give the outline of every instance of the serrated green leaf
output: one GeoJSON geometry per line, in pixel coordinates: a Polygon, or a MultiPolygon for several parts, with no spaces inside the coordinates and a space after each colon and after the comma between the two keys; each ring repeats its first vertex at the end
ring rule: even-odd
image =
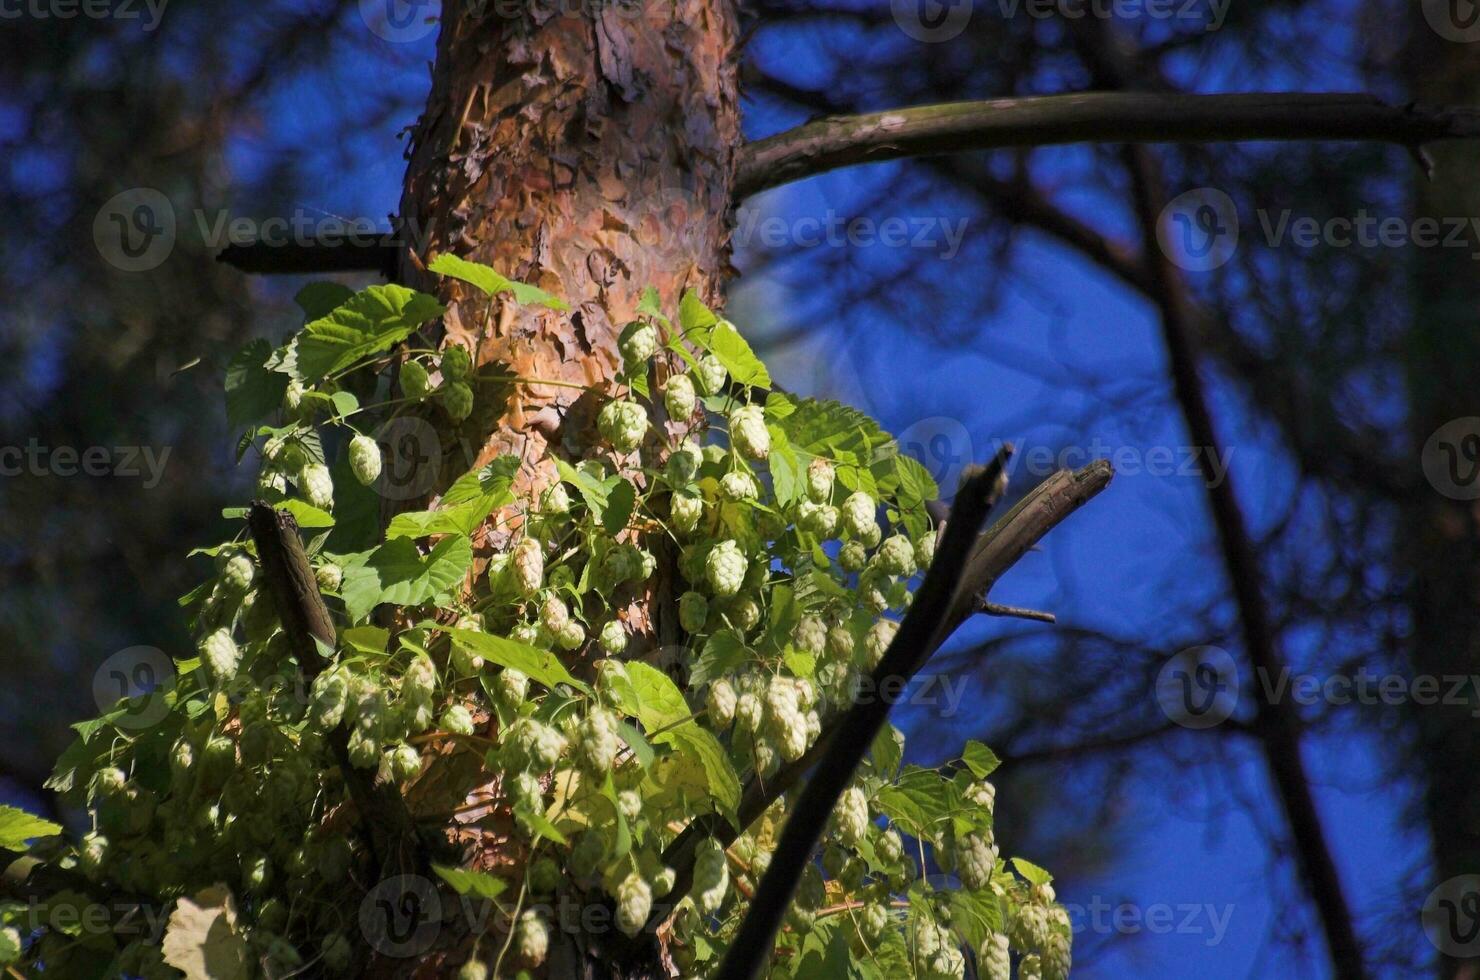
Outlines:
{"type": "Polygon", "coordinates": [[[325,316],[350,299],[354,294],[353,290],[341,283],[329,281],[307,283],[295,296],[295,302],[304,311],[306,320],[315,320],[325,316]]]}
{"type": "Polygon", "coordinates": [[[712,733],[690,721],[677,726],[654,737],[653,741],[658,744],[670,745],[680,752],[696,759],[704,771],[710,795],[718,805],[720,812],[734,823],[740,795],[740,783],[726,750],[712,733]]]}
{"type": "Polygon", "coordinates": [[[507,882],[483,871],[433,864],[432,868],[437,875],[460,895],[476,897],[491,900],[498,898],[509,887],[507,882]]]}
{"type": "Polygon", "coordinates": [[[626,527],[635,507],[636,501],[636,492],[631,482],[620,477],[613,477],[608,493],[606,509],[601,514],[602,524],[607,533],[615,535],[626,527]]]}
{"type": "Polygon", "coordinates": [[[444,308],[434,297],[394,284],[369,286],[323,316],[308,323],[296,341],[296,369],[305,380],[314,381],[347,368],[370,355],[383,351],[403,340],[423,324],[442,315],[444,308]]]}
{"type": "Polygon", "coordinates": [[[741,638],[730,629],[722,629],[710,636],[691,670],[690,683],[696,687],[704,685],[740,667],[750,659],[750,651],[741,638]]]}
{"type": "Polygon", "coordinates": [[[566,684],[583,691],[589,691],[589,687],[572,676],[554,654],[510,639],[472,630],[449,628],[445,631],[457,642],[493,663],[518,670],[547,688],[552,688],[559,684],[566,684]]]}
{"type": "Polygon", "coordinates": [[[0,849],[16,851],[25,849],[27,841],[35,838],[53,836],[61,833],[63,829],[60,825],[31,814],[18,808],[6,805],[0,805],[0,849]]]}
{"type": "Polygon", "coordinates": [[[718,318],[699,298],[693,290],[686,290],[680,300],[679,315],[680,326],[687,338],[707,349],[707,329],[718,322],[718,318]]]}
{"type": "Polygon", "coordinates": [[[273,351],[267,340],[258,337],[236,352],[228,363],[225,374],[225,389],[227,420],[230,426],[246,425],[266,417],[280,406],[289,381],[288,375],[270,370],[266,365],[273,351]]]}
{"type": "Polygon", "coordinates": [[[692,714],[683,695],[671,678],[661,670],[641,661],[633,661],[625,664],[628,677],[637,700],[637,717],[646,731],[651,732],[687,718],[692,714]]]}
{"type": "Polygon", "coordinates": [[[767,369],[733,325],[722,321],[710,331],[708,341],[713,354],[726,368],[732,380],[741,384],[764,389],[770,389],[772,381],[767,369]]]}
{"type": "Polygon", "coordinates": [[[1023,858],[1013,857],[1011,862],[1017,872],[1025,879],[1035,885],[1045,885],[1050,883],[1053,877],[1049,872],[1037,865],[1023,858]]]}
{"type": "Polygon", "coordinates": [[[871,747],[871,758],[876,772],[888,778],[892,778],[902,761],[904,740],[903,734],[891,724],[885,723],[876,736],[871,747]]]}
{"type": "Polygon", "coordinates": [[[289,498],[275,506],[290,513],[299,527],[305,529],[319,529],[333,527],[335,523],[335,519],[330,513],[295,498],[289,498]]]}
{"type": "Polygon", "coordinates": [[[993,751],[984,744],[976,740],[968,740],[962,754],[962,761],[971,772],[979,779],[983,779],[1000,765],[1000,761],[993,751]]]}
{"type": "Polygon", "coordinates": [[[451,254],[445,253],[436,257],[428,266],[430,271],[474,285],[490,297],[494,297],[504,292],[511,292],[519,305],[536,304],[559,310],[570,309],[566,303],[549,293],[535,286],[507,278],[487,265],[463,259],[451,254]]]}
{"type": "Polygon", "coordinates": [[[451,593],[462,581],[472,563],[472,547],[466,537],[450,536],[442,540],[424,557],[410,538],[393,538],[371,551],[345,557],[342,592],[351,620],[363,619],[378,604],[386,602],[402,605],[419,605],[451,593]]]}

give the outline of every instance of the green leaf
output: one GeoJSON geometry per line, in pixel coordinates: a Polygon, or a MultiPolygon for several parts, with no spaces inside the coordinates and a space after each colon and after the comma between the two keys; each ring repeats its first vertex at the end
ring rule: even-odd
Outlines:
{"type": "Polygon", "coordinates": [[[680,326],[687,337],[707,349],[707,329],[718,322],[718,318],[699,298],[693,290],[686,290],[681,299],[679,310],[680,326]]]}
{"type": "Polygon", "coordinates": [[[487,265],[466,260],[451,254],[444,253],[433,260],[428,267],[433,272],[468,283],[477,287],[490,297],[494,297],[503,292],[512,292],[517,303],[521,305],[539,304],[556,310],[567,310],[570,306],[551,294],[535,286],[509,279],[487,265]]]}
{"type": "Polygon", "coordinates": [[[512,502],[514,498],[510,489],[512,478],[518,467],[518,458],[510,456],[502,456],[483,467],[465,474],[457,480],[441,498],[439,509],[401,513],[395,516],[386,532],[387,538],[407,537],[416,538],[442,534],[455,534],[470,536],[494,510],[512,502]]]}
{"type": "Polygon", "coordinates": [[[723,629],[711,635],[691,671],[690,683],[697,687],[723,676],[746,663],[750,658],[750,650],[733,630],[723,629]]]}
{"type": "Polygon", "coordinates": [[[1045,885],[1051,882],[1053,876],[1046,870],[1022,858],[1014,857],[1010,861],[1020,875],[1034,885],[1045,885]]]}
{"type": "Polygon", "coordinates": [[[562,845],[568,844],[567,839],[547,816],[539,811],[520,807],[515,814],[538,836],[542,836],[562,845]]]}
{"type": "Polygon", "coordinates": [[[740,783],[726,750],[713,734],[693,722],[676,726],[652,739],[655,743],[671,745],[678,750],[697,759],[704,771],[711,796],[719,806],[720,812],[735,823],[735,814],[740,797],[740,783]]]}
{"type": "Polygon", "coordinates": [[[633,661],[626,664],[627,674],[638,702],[636,706],[638,720],[649,733],[689,717],[692,713],[683,695],[674,682],[665,672],[641,661],[633,661]]]}
{"type": "Polygon", "coordinates": [[[767,428],[771,435],[771,447],[768,463],[772,486],[778,506],[785,507],[801,497],[804,468],[790,444],[785,430],[776,424],[769,424],[767,428]]]}
{"type": "Polygon", "coordinates": [[[572,676],[554,654],[510,639],[472,630],[447,628],[446,632],[457,642],[493,663],[518,670],[547,688],[552,688],[559,684],[566,684],[583,691],[589,691],[589,687],[572,676]]]}
{"type": "Polygon", "coordinates": [[[655,753],[651,745],[639,730],[628,722],[624,721],[619,723],[618,730],[622,738],[632,750],[634,757],[641,768],[646,769],[650,768],[655,758],[655,753]]]}
{"type": "Polygon", "coordinates": [[[442,540],[424,557],[410,538],[393,538],[375,549],[345,557],[342,592],[351,620],[363,619],[379,603],[387,602],[399,605],[418,605],[451,593],[462,581],[472,562],[472,545],[464,536],[450,536],[442,540]]]}
{"type": "Polygon", "coordinates": [[[333,527],[335,523],[335,518],[327,512],[295,498],[289,498],[278,504],[279,508],[288,511],[294,518],[299,527],[305,529],[319,529],[333,527]]]}
{"type": "Polygon", "coordinates": [[[709,344],[714,355],[726,368],[732,379],[738,383],[769,390],[772,381],[764,365],[736,329],[724,320],[715,326],[709,335],[709,344]]]}
{"type": "Polygon", "coordinates": [[[1003,931],[1003,917],[997,896],[989,891],[974,892],[963,888],[951,890],[949,897],[951,926],[955,928],[972,948],[980,949],[983,943],[994,934],[1003,931]]]}
{"type": "Polygon", "coordinates": [[[1000,761],[993,751],[984,744],[975,740],[968,740],[962,754],[962,761],[977,779],[983,779],[992,772],[1000,765],[1000,761]]]}
{"type": "Polygon", "coordinates": [[[483,871],[433,864],[432,868],[437,875],[460,895],[468,895],[489,900],[495,900],[509,887],[507,882],[483,871]]]}
{"type": "Polygon", "coordinates": [[[324,317],[354,296],[353,290],[341,283],[329,281],[311,282],[301,288],[295,297],[295,301],[305,313],[306,320],[314,320],[324,317]]]}
{"type": "Polygon", "coordinates": [[[669,321],[663,313],[661,307],[661,300],[658,292],[652,285],[644,288],[636,311],[639,316],[646,316],[659,321],[665,326],[669,326],[669,321]]]}
{"type": "Polygon", "coordinates": [[[361,626],[344,630],[341,636],[342,643],[360,653],[373,654],[385,654],[388,649],[390,634],[387,629],[371,626],[361,626]]]}
{"type": "Polygon", "coordinates": [[[626,527],[636,504],[636,492],[631,482],[620,477],[615,477],[615,482],[610,487],[607,506],[601,516],[604,529],[610,534],[615,535],[626,527]]]}
{"type": "Polygon", "coordinates": [[[28,813],[12,806],[0,806],[0,849],[13,851],[24,850],[29,839],[52,836],[62,833],[63,829],[60,825],[28,813]]]}
{"type": "Polygon", "coordinates": [[[871,749],[871,757],[876,772],[888,778],[893,776],[902,761],[904,738],[901,732],[891,724],[885,723],[875,737],[871,749]]]}
{"type": "Polygon", "coordinates": [[[296,341],[296,368],[305,380],[314,381],[354,365],[362,359],[385,350],[403,340],[423,324],[443,314],[444,308],[434,297],[394,284],[369,286],[323,316],[308,323],[296,341]]]}
{"type": "Polygon", "coordinates": [[[225,393],[228,426],[235,426],[248,424],[262,419],[280,407],[289,379],[287,375],[268,369],[266,363],[273,351],[267,340],[260,338],[250,342],[235,353],[227,365],[225,376],[225,393]]]}

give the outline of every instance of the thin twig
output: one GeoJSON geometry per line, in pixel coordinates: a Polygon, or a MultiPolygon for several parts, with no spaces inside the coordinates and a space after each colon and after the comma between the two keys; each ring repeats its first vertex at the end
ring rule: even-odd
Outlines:
{"type": "Polygon", "coordinates": [[[986,615],[998,617],[1010,617],[1053,624],[1057,621],[1054,613],[1026,608],[983,601],[979,607],[979,611],[986,615]]]}

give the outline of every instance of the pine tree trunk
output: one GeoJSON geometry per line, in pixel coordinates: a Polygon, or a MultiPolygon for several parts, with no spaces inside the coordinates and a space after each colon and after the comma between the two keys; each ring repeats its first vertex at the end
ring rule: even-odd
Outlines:
{"type": "MultiPolygon", "coordinates": [[[[1421,483],[1407,507],[1404,562],[1411,575],[1412,636],[1410,646],[1414,673],[1444,678],[1480,673],[1480,501],[1460,498],[1464,489],[1480,490],[1480,474],[1461,472],[1454,482],[1442,454],[1463,447],[1463,434],[1480,430],[1455,421],[1480,415],[1476,396],[1480,386],[1480,271],[1469,248],[1425,248],[1412,256],[1412,318],[1404,351],[1416,466],[1421,459],[1430,482],[1421,483]]],[[[1480,727],[1473,714],[1480,704],[1440,702],[1415,706],[1428,782],[1426,808],[1434,852],[1435,885],[1459,875],[1480,873],[1480,727]]],[[[1480,97],[1480,54],[1474,46],[1443,39],[1416,15],[1407,61],[1414,100],[1474,104],[1480,97]]],[[[1434,144],[1437,179],[1430,181],[1416,168],[1415,216],[1447,220],[1480,214],[1480,188],[1471,177],[1480,165],[1480,154],[1471,142],[1434,144]]],[[[1452,975],[1459,963],[1450,960],[1443,974],[1452,975]]],[[[1468,464],[1461,451],[1457,464],[1463,470],[1468,464]]]]}
{"type": "MultiPolygon", "coordinates": [[[[736,13],[728,0],[682,0],[554,14],[537,4],[515,21],[506,3],[446,5],[428,105],[413,137],[400,220],[415,248],[404,257],[400,281],[438,294],[448,306],[445,322],[448,339],[471,347],[483,372],[600,387],[613,379],[621,363],[616,342],[647,286],[655,287],[668,311],[688,288],[717,306],[728,269],[728,207],[739,132],[736,13]],[[446,252],[487,264],[514,279],[536,284],[570,303],[567,313],[490,302],[472,287],[426,274],[425,263],[446,252]]],[[[573,386],[497,384],[478,388],[479,408],[457,431],[440,432],[444,447],[473,446],[476,459],[454,448],[445,470],[458,472],[508,452],[533,465],[549,452],[574,459],[595,441],[594,400],[573,386]]],[[[660,972],[657,947],[613,949],[622,937],[610,928],[585,934],[557,925],[547,969],[551,976],[643,976],[660,972]]],[[[640,602],[628,611],[628,623],[652,634],[655,616],[640,602]]],[[[436,976],[448,971],[430,956],[416,967],[417,975],[436,976]]],[[[520,477],[525,486],[549,479],[531,464],[520,477]]],[[[498,548],[497,532],[483,543],[498,548]]]]}

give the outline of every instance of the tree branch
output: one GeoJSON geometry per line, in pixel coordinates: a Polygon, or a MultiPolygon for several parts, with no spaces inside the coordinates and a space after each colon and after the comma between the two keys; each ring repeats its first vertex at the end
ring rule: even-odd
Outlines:
{"type": "Polygon", "coordinates": [[[339,238],[279,244],[264,241],[229,245],[217,254],[217,261],[251,274],[312,274],[374,272],[389,280],[394,277],[401,249],[396,234],[390,233],[368,242],[339,238]]]}
{"type": "Polygon", "coordinates": [[[1480,137],[1480,110],[1464,107],[1391,106],[1367,94],[1325,93],[1261,93],[1218,95],[1167,93],[1091,92],[1073,94],[938,104],[866,114],[819,119],[741,148],[733,194],[737,200],[774,187],[841,167],[932,154],[1010,147],[1090,142],[1131,143],[1320,140],[1380,141],[1413,147],[1437,140],[1480,137]]]}
{"type": "MultiPolygon", "coordinates": [[[[1076,472],[1062,471],[1052,474],[978,538],[948,618],[949,629],[942,632],[935,646],[971,615],[977,597],[985,595],[1005,571],[1013,565],[1030,546],[1109,485],[1113,472],[1108,462],[1098,461],[1076,472]]],[[[746,782],[737,811],[741,832],[759,818],[774,800],[795,786],[822,757],[831,741],[831,731],[824,733],[802,758],[785,765],[765,782],[753,776],[746,782]]],[[[676,883],[671,893],[677,897],[687,893],[691,885],[697,844],[711,836],[727,847],[740,833],[720,816],[709,814],[695,819],[665,850],[662,863],[676,870],[676,883]]],[[[651,930],[657,927],[662,917],[656,914],[647,926],[651,930]]]]}
{"type": "Polygon", "coordinates": [[[949,630],[948,620],[955,595],[967,569],[977,534],[997,494],[1003,471],[1004,453],[962,486],[934,558],[904,620],[873,673],[880,696],[854,702],[844,715],[820,762],[787,819],[770,864],[718,972],[718,980],[753,980],[766,963],[787,905],[834,808],[893,705],[895,683],[914,677],[949,630]]]}
{"type": "MultiPolygon", "coordinates": [[[[296,522],[289,512],[277,510],[262,501],[255,501],[249,512],[249,525],[269,592],[306,682],[310,684],[327,665],[319,644],[332,651],[336,641],[334,626],[301,540],[296,522]]],[[[406,804],[397,787],[350,763],[347,746],[349,730],[344,722],[326,736],[356,808],[366,840],[382,874],[391,867],[397,870],[426,870],[426,856],[406,804]]]]}
{"type": "MultiPolygon", "coordinates": [[[[1192,302],[1177,272],[1155,243],[1156,221],[1168,198],[1161,186],[1160,169],[1146,148],[1127,149],[1138,218],[1145,241],[1143,255],[1154,285],[1152,295],[1159,308],[1175,394],[1193,443],[1209,450],[1199,457],[1213,520],[1241,622],[1246,651],[1256,670],[1265,676],[1277,676],[1287,667],[1279,647],[1278,633],[1268,615],[1259,560],[1239,504],[1231,472],[1219,478],[1209,468],[1209,459],[1223,458],[1208,399],[1198,369],[1198,358],[1191,336],[1192,302]]],[[[1357,980],[1366,976],[1362,953],[1335,861],[1315,804],[1300,750],[1300,721],[1292,703],[1259,698],[1255,727],[1296,844],[1295,859],[1302,879],[1316,907],[1336,975],[1357,980]]]]}

